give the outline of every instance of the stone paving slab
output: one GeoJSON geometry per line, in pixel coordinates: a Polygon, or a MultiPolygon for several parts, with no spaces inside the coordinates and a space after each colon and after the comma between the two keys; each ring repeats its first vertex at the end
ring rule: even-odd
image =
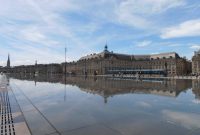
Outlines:
{"type": "Polygon", "coordinates": [[[6,76],[2,75],[0,75],[0,122],[1,120],[0,127],[0,134],[3,135],[31,135],[31,134],[25,120],[23,115],[12,91],[8,83],[6,76]]]}
{"type": "Polygon", "coordinates": [[[28,129],[27,127],[26,129],[27,126],[25,122],[20,122],[18,123],[17,123],[13,126],[15,126],[15,131],[16,135],[29,135],[30,133],[28,129]]]}
{"type": "Polygon", "coordinates": [[[50,124],[48,124],[44,118],[35,110],[36,111],[29,111],[24,113],[25,116],[28,124],[31,129],[33,135],[43,135],[52,133],[56,132],[55,129],[52,128],[50,124]]]}
{"type": "Polygon", "coordinates": [[[60,135],[57,133],[53,133],[51,134],[47,134],[50,135],[60,135]]]}
{"type": "Polygon", "coordinates": [[[101,124],[97,124],[83,128],[81,128],[70,131],[62,133],[62,135],[121,135],[120,133],[116,131],[101,124]]]}
{"type": "Polygon", "coordinates": [[[12,84],[13,91],[20,106],[26,120],[31,131],[32,135],[52,135],[56,134],[55,135],[59,134],[55,127],[49,122],[31,101],[26,96],[15,84],[12,84]]]}

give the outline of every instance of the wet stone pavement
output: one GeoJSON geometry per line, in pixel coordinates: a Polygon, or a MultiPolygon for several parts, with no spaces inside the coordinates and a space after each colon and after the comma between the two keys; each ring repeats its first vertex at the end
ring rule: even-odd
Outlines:
{"type": "Polygon", "coordinates": [[[9,85],[9,83],[6,77],[7,76],[0,76],[0,122],[1,120],[0,127],[0,135],[30,135],[30,133],[26,123],[23,115],[18,104],[12,91],[9,85]]]}
{"type": "Polygon", "coordinates": [[[96,78],[52,76],[41,76],[35,77],[18,75],[20,76],[10,76],[8,77],[0,76],[0,92],[1,114],[1,135],[10,135],[14,134],[19,135],[100,135],[200,135],[200,81],[190,80],[144,80],[105,78],[96,78]]]}

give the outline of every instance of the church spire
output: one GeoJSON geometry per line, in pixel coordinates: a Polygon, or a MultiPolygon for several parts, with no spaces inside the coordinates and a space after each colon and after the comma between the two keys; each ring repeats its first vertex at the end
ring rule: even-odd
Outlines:
{"type": "Polygon", "coordinates": [[[104,48],[104,52],[105,50],[107,53],[108,50],[107,41],[106,44],[104,48]]]}
{"type": "Polygon", "coordinates": [[[8,54],[7,67],[10,68],[10,55],[8,54]]]}

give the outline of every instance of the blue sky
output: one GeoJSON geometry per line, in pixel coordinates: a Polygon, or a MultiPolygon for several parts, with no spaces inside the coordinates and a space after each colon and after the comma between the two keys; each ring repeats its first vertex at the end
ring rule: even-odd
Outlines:
{"type": "Polygon", "coordinates": [[[92,53],[96,53],[102,51],[106,42],[108,43],[109,50],[119,53],[138,54],[151,54],[165,52],[176,52],[181,56],[185,56],[190,60],[194,51],[200,49],[200,0],[0,0],[0,65],[5,66],[8,53],[11,55],[11,65],[34,64],[36,59],[40,63],[59,63],[64,61],[64,49],[66,45],[68,49],[67,54],[67,61],[77,60],[82,56],[92,53]]]}

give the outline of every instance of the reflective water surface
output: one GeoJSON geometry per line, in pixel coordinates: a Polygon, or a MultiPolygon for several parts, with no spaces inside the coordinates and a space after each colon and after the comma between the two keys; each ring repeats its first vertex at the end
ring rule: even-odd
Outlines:
{"type": "Polygon", "coordinates": [[[37,77],[23,76],[12,76],[10,79],[10,84],[18,101],[26,119],[32,134],[53,134],[76,135],[200,135],[200,81],[194,80],[142,80],[120,79],[101,77],[73,77],[53,76],[41,76],[37,77]]]}

